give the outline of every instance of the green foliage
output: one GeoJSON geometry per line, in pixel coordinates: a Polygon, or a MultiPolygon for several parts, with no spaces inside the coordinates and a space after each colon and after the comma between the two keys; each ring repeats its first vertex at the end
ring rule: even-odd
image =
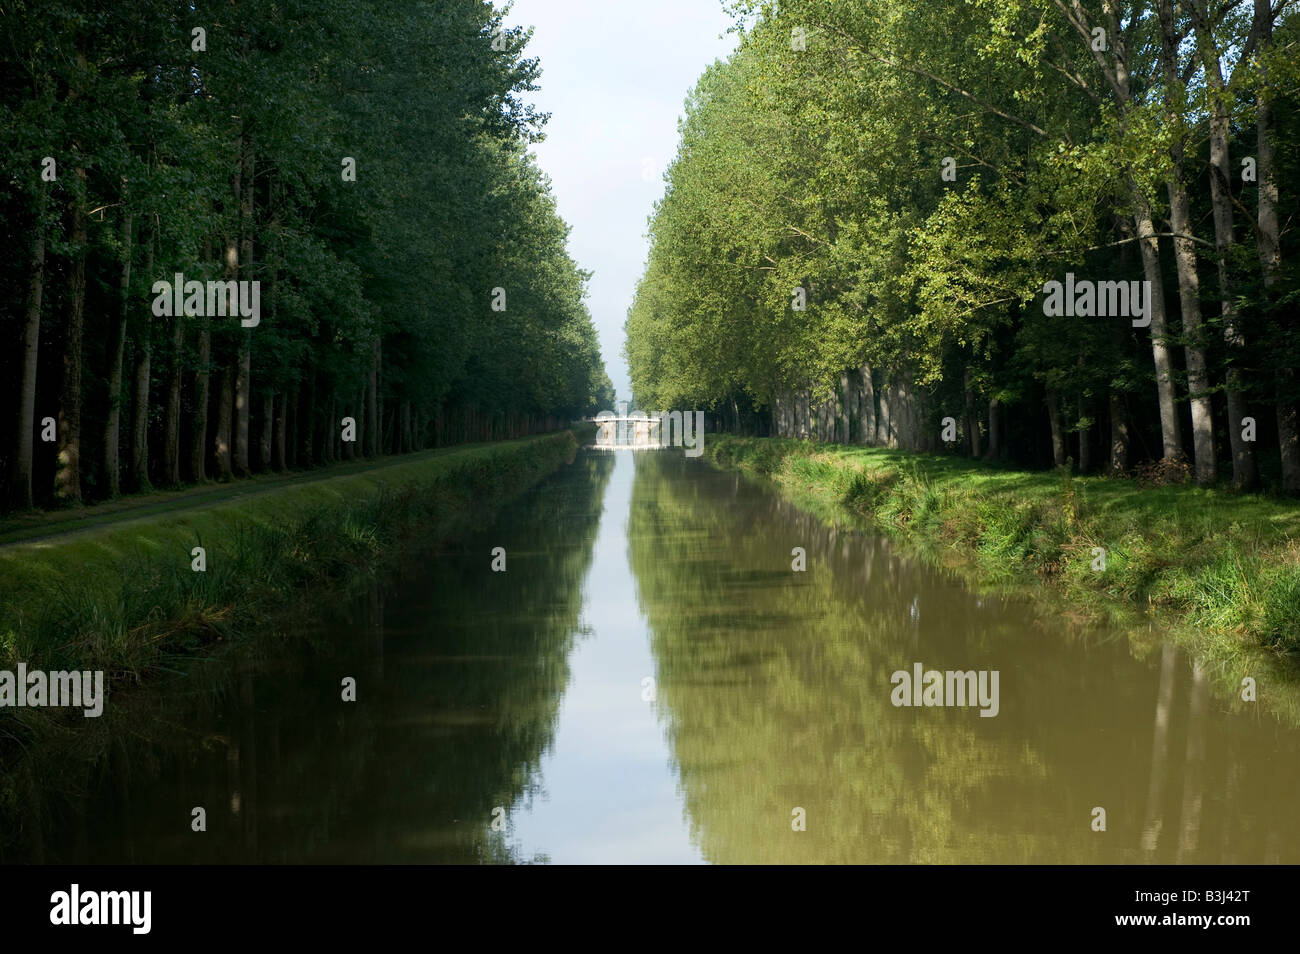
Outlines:
{"type": "MultiPolygon", "coordinates": [[[[290,438],[315,463],[335,456],[325,440],[345,414],[379,433],[355,448],[364,454],[519,433],[596,410],[611,396],[585,297],[586,274],[572,261],[548,182],[527,152],[547,120],[524,101],[539,79],[539,63],[526,55],[527,31],[503,28],[502,13],[477,0],[413,4],[384,0],[242,0],[209,8],[152,0],[111,4],[14,4],[3,12],[0,82],[0,176],[9,188],[0,204],[0,227],[27,240],[0,267],[0,330],[9,342],[22,341],[37,238],[45,250],[39,362],[34,381],[23,374],[21,347],[0,358],[0,373],[33,391],[44,413],[61,412],[60,370],[70,346],[64,317],[79,301],[84,306],[82,476],[87,489],[103,485],[103,407],[123,259],[131,261],[126,368],[152,348],[147,413],[155,483],[168,438],[208,445],[222,409],[221,380],[247,351],[250,382],[235,411],[257,427],[271,393],[294,402],[290,438]],[[178,272],[190,279],[234,278],[261,282],[261,322],[249,331],[231,319],[153,317],[151,285],[178,272]],[[174,371],[180,373],[181,416],[163,419],[174,371]],[[86,291],[71,282],[69,264],[85,257],[86,291]],[[194,375],[214,374],[205,408],[194,375]],[[44,156],[57,160],[57,180],[41,180],[44,156]],[[492,310],[492,290],[506,289],[507,311],[492,310]],[[75,214],[87,218],[84,242],[72,233],[75,214]],[[200,363],[200,332],[211,334],[207,364],[200,363]],[[208,433],[190,434],[189,425],[206,412],[208,433]],[[356,161],[355,182],[342,176],[344,157],[356,161]],[[195,28],[205,30],[206,50],[192,49],[195,28]],[[121,232],[129,215],[135,238],[124,245],[121,232]]],[[[0,425],[0,478],[14,466],[12,418],[0,425]]],[[[130,418],[135,391],[112,395],[130,418]]],[[[46,476],[37,453],[37,484],[46,476]]]]}
{"type": "MultiPolygon", "coordinates": [[[[1121,318],[1043,315],[1042,286],[1073,271],[1080,279],[1138,281],[1145,276],[1132,220],[1140,199],[1168,247],[1168,188],[1181,150],[1198,228],[1212,219],[1205,143],[1211,102],[1187,5],[1178,5],[1175,25],[1185,38],[1176,66],[1190,80],[1166,85],[1160,18],[1143,4],[1116,6],[1124,30],[1097,56],[1064,12],[1074,8],[1045,0],[995,0],[886,3],[879,0],[758,0],[730,4],[741,36],[737,52],[704,72],[687,101],[679,149],[651,223],[650,257],[624,329],[634,392],[645,407],[724,407],[738,395],[761,407],[802,388],[822,399],[838,387],[841,374],[868,365],[889,378],[906,375],[931,398],[926,430],[971,405],[964,437],[992,398],[1007,415],[1018,460],[1038,464],[1049,460],[1044,395],[1059,401],[1064,435],[1090,441],[1102,462],[1110,393],[1129,411],[1124,440],[1138,452],[1160,454],[1160,418],[1150,335],[1121,318]],[[1123,90],[1111,82],[1120,45],[1127,70],[1123,90]],[[791,307],[795,288],[807,294],[806,312],[791,307]]],[[[1295,330],[1275,317],[1295,295],[1294,254],[1283,253],[1280,279],[1261,289],[1256,234],[1238,221],[1228,288],[1243,343],[1231,359],[1260,410],[1296,401],[1287,370],[1300,364],[1295,330]]],[[[1230,73],[1232,200],[1251,213],[1256,187],[1235,180],[1240,158],[1255,153],[1254,102],[1269,94],[1276,112],[1280,209],[1296,210],[1294,130],[1297,116],[1293,64],[1240,56],[1252,23],[1249,9],[1231,4],[1213,11],[1213,34],[1230,73]]],[[[1217,338],[1206,353],[1216,397],[1229,367],[1223,320],[1208,303],[1202,309],[1217,338]]],[[[1215,287],[1214,241],[1198,238],[1201,295],[1215,287]]],[[[1169,346],[1180,346],[1178,295],[1165,288],[1169,346]]],[[[1278,44],[1295,36],[1295,21],[1289,10],[1277,18],[1278,44]]],[[[1175,353],[1177,402],[1187,403],[1187,379],[1175,353]]],[[[1082,3],[1088,24],[1106,24],[1101,4],[1082,3]]],[[[1278,445],[1271,427],[1260,430],[1259,446],[1278,445]]]]}

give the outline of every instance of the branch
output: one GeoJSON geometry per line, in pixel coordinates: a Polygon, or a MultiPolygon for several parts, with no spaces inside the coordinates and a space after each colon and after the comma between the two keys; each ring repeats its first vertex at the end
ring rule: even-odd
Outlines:
{"type": "MultiPolygon", "coordinates": [[[[1043,255],[1056,255],[1073,254],[1080,251],[1085,252],[1094,251],[1142,241],[1143,237],[1137,236],[1099,245],[1091,246],[1081,249],[1056,249],[1044,251],[1043,255]]],[[[1162,237],[1177,238],[1184,238],[1208,247],[1215,247],[1213,243],[1190,234],[1173,232],[1153,233],[1147,238],[1158,238],[1162,237]]]]}
{"type": "Polygon", "coordinates": [[[964,317],[980,309],[996,304],[1007,302],[1019,301],[1019,296],[1011,296],[984,302],[979,302],[954,316],[956,318],[964,317]]]}
{"type": "Polygon", "coordinates": [[[1074,27],[1084,41],[1086,47],[1091,51],[1099,69],[1114,93],[1122,110],[1129,97],[1119,82],[1117,74],[1107,63],[1103,53],[1091,48],[1092,39],[1091,32],[1087,17],[1078,0],[1070,0],[1070,7],[1062,0],[1054,0],[1055,4],[1069,23],[1074,27]]]}
{"type": "Polygon", "coordinates": [[[949,90],[975,103],[985,110],[1019,125],[1049,140],[1053,137],[1043,129],[1030,121],[1004,111],[984,101],[972,93],[920,67],[896,62],[887,57],[874,54],[867,54],[880,62],[895,68],[904,70],[927,78],[949,90]]]}
{"type": "Polygon", "coordinates": [[[1259,42],[1268,26],[1275,21],[1277,16],[1290,0],[1279,0],[1278,6],[1271,14],[1268,22],[1259,17],[1252,17],[1251,29],[1228,79],[1227,86],[1231,89],[1235,84],[1240,67],[1251,59],[1259,42]]]}
{"type": "Polygon", "coordinates": [[[975,154],[958,147],[953,143],[932,133],[928,134],[921,133],[948,149],[952,150],[953,155],[972,159],[975,163],[990,170],[999,177],[1013,180],[1025,184],[1023,176],[1015,172],[1006,172],[993,165],[975,154]]]}
{"type": "Polygon", "coordinates": [[[829,244],[822,240],[818,239],[813,236],[794,226],[786,223],[785,227],[791,231],[806,238],[810,241],[816,244],[824,245],[829,244]]]}
{"type": "Polygon", "coordinates": [[[1006,112],[986,102],[974,94],[918,66],[903,63],[863,48],[853,36],[839,27],[824,25],[826,29],[837,34],[846,40],[851,48],[868,57],[893,68],[902,70],[927,78],[948,90],[965,98],[987,111],[1032,131],[1042,137],[1049,139],[1054,138],[1039,126],[1021,117],[1006,112]]]}
{"type": "Polygon", "coordinates": [[[1238,197],[1229,190],[1227,192],[1234,206],[1243,214],[1250,226],[1257,242],[1262,237],[1262,232],[1255,217],[1256,213],[1245,207],[1238,197]]]}
{"type": "MultiPolygon", "coordinates": [[[[1052,61],[1050,65],[1081,89],[1095,105],[1101,106],[1101,100],[1099,96],[1076,70],[1064,67],[1052,61]]],[[[1062,42],[1055,32],[1049,30],[1048,35],[1059,54],[1068,62],[1068,56],[1062,42]]]]}

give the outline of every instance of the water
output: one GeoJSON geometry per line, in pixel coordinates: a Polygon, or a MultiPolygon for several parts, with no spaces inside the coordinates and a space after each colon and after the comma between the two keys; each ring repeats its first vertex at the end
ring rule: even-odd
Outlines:
{"type": "Polygon", "coordinates": [[[1158,637],[1080,625],[1061,609],[978,593],[871,534],[828,527],[760,486],[674,451],[633,454],[590,452],[476,532],[450,545],[412,550],[399,577],[384,581],[341,617],[310,621],[266,657],[213,677],[134,701],[82,795],[36,798],[47,822],[26,859],[83,862],[1300,862],[1295,787],[1300,732],[1212,694],[1205,674],[1158,637]],[[890,675],[918,663],[926,669],[999,671],[999,713],[990,719],[973,707],[895,707],[890,675]],[[493,547],[506,549],[506,572],[491,571],[493,547]],[[356,702],[341,700],[344,677],[356,679],[356,702]],[[791,570],[795,547],[806,551],[806,571],[791,570]],[[207,831],[192,831],[193,811],[205,809],[207,831]],[[1097,808],[1105,809],[1105,831],[1093,831],[1097,808]]]}

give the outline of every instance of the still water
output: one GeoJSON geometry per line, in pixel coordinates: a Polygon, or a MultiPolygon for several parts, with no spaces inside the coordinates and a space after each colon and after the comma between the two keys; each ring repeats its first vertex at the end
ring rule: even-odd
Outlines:
{"type": "Polygon", "coordinates": [[[380,582],[348,612],[303,623],[298,638],[199,691],[167,690],[113,742],[88,791],[62,801],[28,860],[87,862],[716,862],[1237,862],[1300,862],[1299,731],[1211,694],[1206,675],[1153,633],[1137,639],[1038,605],[977,592],[871,533],[829,527],[755,483],[670,450],[639,454],[587,451],[539,488],[454,544],[412,549],[400,576],[380,582]],[[923,669],[999,672],[997,715],[981,718],[979,707],[895,707],[891,675],[923,669]],[[356,702],[342,701],[342,680],[356,680],[356,702]],[[792,571],[793,548],[806,551],[806,571],[792,571]],[[505,572],[490,568],[496,546],[506,551],[505,572]],[[206,813],[206,832],[191,830],[198,807],[206,813]]]}

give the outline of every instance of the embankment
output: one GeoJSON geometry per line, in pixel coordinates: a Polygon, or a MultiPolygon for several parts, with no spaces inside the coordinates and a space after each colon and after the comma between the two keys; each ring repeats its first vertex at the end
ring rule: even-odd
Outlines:
{"type": "Polygon", "coordinates": [[[1046,588],[1087,614],[1148,633],[1156,623],[1206,667],[1221,695],[1239,698],[1245,676],[1255,678],[1259,701],[1292,723],[1300,723],[1300,505],[1290,501],[1183,486],[1141,486],[1134,480],[1006,470],[956,458],[790,440],[709,435],[705,454],[715,464],[771,479],[791,498],[833,520],[861,519],[958,572],[974,585],[1046,588]]]}
{"type": "MultiPolygon", "coordinates": [[[[420,452],[357,474],[312,480],[198,508],[104,525],[66,536],[0,548],[0,671],[25,661],[29,670],[105,670],[112,692],[146,680],[158,671],[175,669],[175,658],[205,652],[215,644],[245,641],[270,614],[286,611],[359,571],[372,570],[409,535],[435,536],[529,488],[572,458],[578,443],[572,431],[485,445],[420,452]],[[201,572],[195,548],[203,549],[201,572]]],[[[33,711],[7,709],[0,719],[33,711]]]]}

